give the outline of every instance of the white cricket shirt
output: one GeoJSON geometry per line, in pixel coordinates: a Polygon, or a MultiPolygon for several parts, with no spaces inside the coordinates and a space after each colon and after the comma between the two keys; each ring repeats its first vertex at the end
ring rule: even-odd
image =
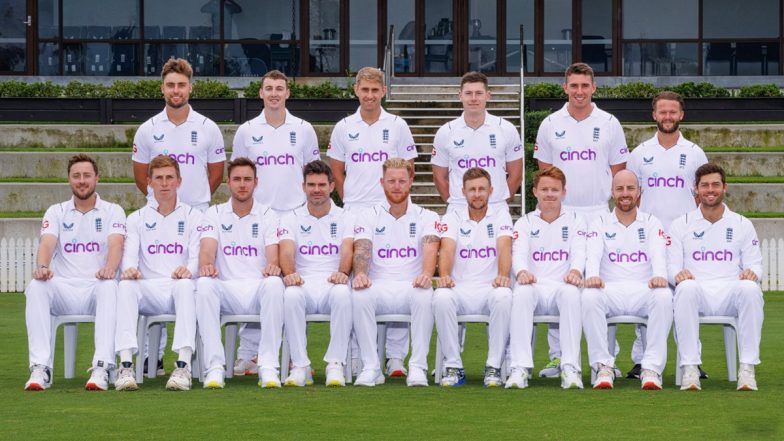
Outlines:
{"type": "Polygon", "coordinates": [[[574,212],[561,211],[561,215],[550,224],[542,219],[540,210],[536,209],[517,220],[514,226],[513,237],[513,269],[515,277],[521,270],[526,270],[532,273],[539,279],[544,279],[561,282],[571,269],[583,272],[585,266],[586,250],[586,237],[590,234],[582,217],[574,212]]]}

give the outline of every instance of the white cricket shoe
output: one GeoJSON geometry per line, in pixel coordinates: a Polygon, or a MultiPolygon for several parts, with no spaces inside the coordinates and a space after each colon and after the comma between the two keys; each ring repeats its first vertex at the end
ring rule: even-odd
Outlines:
{"type": "Polygon", "coordinates": [[[45,366],[36,364],[31,367],[31,374],[29,379],[25,385],[25,390],[30,391],[43,391],[51,386],[51,370],[45,366]]]}
{"type": "Polygon", "coordinates": [[[279,377],[279,371],[275,368],[259,368],[259,375],[260,379],[258,385],[263,388],[281,388],[281,383],[279,377]]]}
{"type": "Polygon", "coordinates": [[[371,387],[382,384],[386,381],[383,375],[380,370],[368,369],[363,369],[358,376],[354,382],[354,386],[362,386],[371,387]]]}
{"type": "Polygon", "coordinates": [[[427,387],[428,385],[427,373],[424,369],[412,368],[408,374],[406,380],[407,386],[412,387],[427,387]]]}
{"type": "Polygon", "coordinates": [[[521,389],[527,388],[528,386],[529,375],[527,369],[521,368],[513,368],[510,375],[505,384],[505,388],[508,389],[512,388],[521,389]]]}
{"type": "Polygon", "coordinates": [[[290,372],[289,376],[285,380],[284,385],[288,387],[304,387],[306,384],[308,375],[310,370],[310,366],[305,367],[293,367],[290,372]]]}
{"type": "Polygon", "coordinates": [[[386,370],[387,376],[394,377],[403,377],[407,376],[407,371],[405,367],[402,359],[396,358],[390,358],[387,362],[386,370]]]}
{"type": "Polygon", "coordinates": [[[570,364],[565,365],[561,366],[561,371],[560,375],[561,379],[561,387],[564,389],[583,389],[583,384],[581,374],[575,367],[570,364]]]}
{"type": "Polygon", "coordinates": [[[135,370],[132,365],[131,367],[120,367],[117,377],[115,381],[115,390],[120,391],[130,391],[137,390],[138,386],[135,380],[135,370]]]}
{"type": "Polygon", "coordinates": [[[109,388],[108,379],[108,374],[107,370],[100,366],[95,366],[87,371],[92,373],[85,387],[86,390],[101,391],[105,391],[109,388]]]}
{"type": "Polygon", "coordinates": [[[336,362],[331,362],[327,364],[326,371],[326,381],[325,383],[327,387],[344,387],[346,383],[345,384],[344,367],[342,363],[336,362]]]}
{"type": "Polygon", "coordinates": [[[192,382],[192,378],[190,370],[186,367],[176,367],[170,376],[166,384],[166,390],[178,390],[185,391],[191,389],[192,382]]]}
{"type": "Polygon", "coordinates": [[[224,377],[225,375],[223,367],[217,367],[206,372],[206,376],[203,384],[203,388],[208,389],[223,389],[225,386],[225,382],[224,377]]]}
{"type": "Polygon", "coordinates": [[[615,371],[614,367],[603,364],[600,363],[597,371],[595,381],[593,385],[593,389],[613,389],[615,375],[615,371]]]}
{"type": "Polygon", "coordinates": [[[737,391],[758,391],[755,375],[755,366],[750,364],[742,363],[741,362],[740,367],[738,374],[738,380],[737,391]]]}
{"type": "Polygon", "coordinates": [[[700,377],[699,368],[695,365],[685,365],[682,369],[681,390],[692,390],[697,391],[701,390],[700,377]]]}
{"type": "Polygon", "coordinates": [[[501,380],[500,369],[490,366],[486,366],[484,372],[484,380],[483,382],[485,387],[497,387],[501,385],[501,380]]]}
{"type": "Polygon", "coordinates": [[[561,373],[561,369],[560,365],[561,359],[556,357],[549,361],[547,365],[543,369],[539,371],[538,375],[542,378],[555,378],[559,377],[561,373]]]}
{"type": "Polygon", "coordinates": [[[239,376],[250,375],[254,375],[258,374],[257,358],[253,357],[252,359],[248,360],[242,359],[238,359],[235,364],[233,370],[234,375],[239,376]]]}
{"type": "Polygon", "coordinates": [[[662,379],[661,375],[654,371],[649,369],[642,369],[640,376],[641,384],[641,388],[645,390],[662,390],[662,379]]]}

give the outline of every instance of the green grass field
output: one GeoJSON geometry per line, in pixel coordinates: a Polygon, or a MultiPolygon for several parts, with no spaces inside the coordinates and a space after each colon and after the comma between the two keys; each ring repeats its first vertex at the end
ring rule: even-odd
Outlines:
{"type": "MultiPolygon", "coordinates": [[[[533,380],[527,390],[485,389],[480,383],[486,346],[482,327],[470,326],[464,356],[469,385],[456,389],[426,388],[409,389],[398,378],[374,389],[358,388],[328,389],[323,386],[323,362],[319,361],[326,347],[328,329],[324,324],[311,327],[310,354],[318,373],[315,386],[299,389],[261,390],[252,376],[228,380],[225,390],[204,390],[196,381],[192,392],[169,392],[164,389],[165,378],[146,380],[138,392],[88,392],[83,390],[92,349],[92,327],[80,327],[76,380],[62,379],[62,340],[58,340],[54,387],[40,394],[22,391],[28,375],[26,334],[24,322],[24,297],[19,294],[0,294],[0,334],[2,338],[0,381],[0,439],[227,439],[234,440],[251,439],[532,439],[536,440],[649,439],[729,440],[784,439],[784,354],[781,350],[781,337],[784,333],[784,293],[766,293],[765,319],[761,352],[763,363],[758,369],[759,393],[736,393],[734,383],[727,382],[721,331],[718,327],[702,327],[703,365],[712,378],[703,381],[703,392],[681,392],[674,387],[674,345],[671,341],[664,391],[641,391],[637,380],[617,379],[615,391],[560,390],[558,380],[533,380]]],[[[628,357],[633,331],[629,325],[619,329],[619,340],[622,348],[618,365],[625,372],[631,366],[628,357]]],[[[537,370],[546,362],[546,328],[539,327],[536,356],[537,370]]],[[[166,356],[168,373],[173,355],[166,356]]],[[[584,369],[587,373],[587,355],[583,352],[584,369]]]]}

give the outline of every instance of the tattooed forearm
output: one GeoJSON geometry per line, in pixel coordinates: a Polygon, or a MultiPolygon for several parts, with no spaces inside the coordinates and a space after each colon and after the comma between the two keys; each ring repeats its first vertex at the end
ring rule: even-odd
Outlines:
{"type": "Polygon", "coordinates": [[[423,237],[423,243],[426,244],[436,243],[440,243],[440,239],[438,236],[432,235],[428,235],[423,237]]]}
{"type": "Polygon", "coordinates": [[[367,239],[362,239],[354,241],[353,270],[355,274],[360,273],[367,274],[372,252],[372,242],[367,239]]]}

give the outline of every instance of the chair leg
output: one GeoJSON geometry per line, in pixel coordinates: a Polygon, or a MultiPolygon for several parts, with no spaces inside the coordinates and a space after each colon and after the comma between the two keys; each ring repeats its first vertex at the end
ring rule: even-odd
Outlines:
{"type": "Polygon", "coordinates": [[[735,328],[731,325],[727,325],[723,325],[725,353],[727,367],[728,381],[737,381],[737,334],[735,328]]]}
{"type": "Polygon", "coordinates": [[[678,350],[676,348],[676,356],[675,373],[676,371],[675,382],[676,386],[681,386],[682,382],[682,370],[680,366],[680,355],[678,350]]]}
{"type": "Polygon", "coordinates": [[[353,382],[352,361],[352,350],[350,341],[349,341],[346,358],[344,366],[344,374],[345,384],[349,384],[353,382]]]}
{"type": "Polygon", "coordinates": [[[226,363],[226,369],[225,374],[226,378],[232,378],[234,369],[237,340],[238,326],[236,323],[229,323],[225,325],[225,333],[224,352],[226,363]]]}
{"type": "Polygon", "coordinates": [[[612,324],[608,324],[607,330],[608,344],[608,351],[612,356],[615,352],[616,334],[617,329],[617,325],[612,324]]]}
{"type": "MultiPolygon", "coordinates": [[[[56,317],[52,316],[51,319],[51,323],[50,327],[51,331],[50,342],[50,346],[51,350],[49,360],[52,374],[54,373],[54,365],[57,335],[56,317]]],[[[51,382],[53,383],[54,375],[52,375],[51,382]]]]}
{"type": "Polygon", "coordinates": [[[443,364],[444,362],[442,350],[440,342],[437,335],[436,343],[435,366],[434,365],[435,371],[435,376],[434,381],[436,385],[440,385],[443,373],[443,364]]]}
{"type": "Polygon", "coordinates": [[[64,378],[71,379],[75,377],[76,350],[78,333],[78,323],[66,323],[63,328],[64,330],[64,378]]]}
{"type": "Polygon", "coordinates": [[[283,334],[281,347],[282,347],[281,353],[280,370],[280,377],[281,383],[285,381],[289,374],[289,368],[291,360],[289,344],[287,338],[285,331],[283,334]]]}
{"type": "Polygon", "coordinates": [[[640,332],[640,336],[643,347],[644,352],[647,348],[647,326],[645,325],[639,325],[640,332]]]}
{"type": "MultiPolygon", "coordinates": [[[[149,339],[147,347],[148,373],[148,378],[156,378],[157,374],[158,354],[161,337],[161,326],[165,326],[165,324],[157,323],[152,323],[148,328],[149,339]]],[[[143,357],[143,347],[141,344],[139,349],[143,357]]]]}
{"type": "Polygon", "coordinates": [[[382,373],[384,373],[386,367],[385,358],[385,349],[386,339],[387,323],[379,323],[377,326],[377,349],[379,360],[380,365],[382,373]]]}
{"type": "Polygon", "coordinates": [[[146,340],[147,320],[145,316],[140,315],[137,324],[137,350],[135,366],[136,372],[136,380],[137,384],[142,384],[144,379],[143,369],[144,357],[144,349],[146,340]]]}
{"type": "Polygon", "coordinates": [[[193,352],[193,356],[191,364],[192,376],[194,378],[198,378],[201,383],[204,379],[203,376],[204,371],[203,362],[203,353],[201,350],[201,346],[200,342],[201,338],[197,327],[195,339],[195,347],[193,352]]]}

